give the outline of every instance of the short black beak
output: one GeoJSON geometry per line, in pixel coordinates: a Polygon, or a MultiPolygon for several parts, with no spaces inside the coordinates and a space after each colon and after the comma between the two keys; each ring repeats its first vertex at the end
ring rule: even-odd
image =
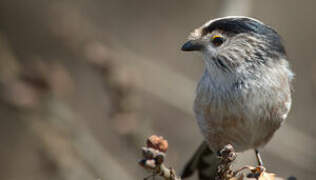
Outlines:
{"type": "Polygon", "coordinates": [[[181,49],[183,51],[198,51],[202,49],[203,47],[203,45],[200,41],[196,40],[190,40],[184,44],[181,49]]]}

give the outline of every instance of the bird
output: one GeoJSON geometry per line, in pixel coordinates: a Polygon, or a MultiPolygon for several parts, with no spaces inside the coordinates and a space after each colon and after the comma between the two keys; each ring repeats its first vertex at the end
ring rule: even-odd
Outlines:
{"type": "Polygon", "coordinates": [[[211,179],[216,173],[217,160],[216,155],[225,145],[230,144],[233,146],[236,152],[241,152],[251,149],[255,151],[259,166],[264,164],[263,163],[258,150],[267,144],[286,119],[291,108],[292,100],[291,93],[293,88],[292,83],[294,77],[294,73],[291,69],[282,39],[275,29],[254,18],[242,16],[229,16],[210,20],[190,33],[188,41],[184,43],[181,49],[183,51],[198,51],[202,56],[204,64],[204,71],[197,85],[195,98],[193,108],[196,119],[204,140],[193,156],[185,166],[181,176],[183,178],[189,177],[196,171],[198,171],[200,180],[205,179],[211,179]]]}

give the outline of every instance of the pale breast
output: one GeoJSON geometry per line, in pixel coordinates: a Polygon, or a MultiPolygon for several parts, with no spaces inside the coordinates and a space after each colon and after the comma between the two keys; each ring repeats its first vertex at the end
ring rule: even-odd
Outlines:
{"type": "Polygon", "coordinates": [[[264,145],[270,140],[274,133],[280,126],[282,122],[286,117],[290,108],[291,100],[289,86],[287,91],[279,91],[273,92],[268,97],[264,91],[270,92],[274,90],[267,89],[261,91],[264,93],[259,93],[254,90],[251,92],[246,93],[241,91],[234,92],[227,88],[218,87],[214,88],[208,84],[213,82],[204,82],[209,80],[202,78],[198,86],[196,97],[194,104],[194,109],[199,126],[203,135],[212,149],[217,151],[227,144],[232,144],[237,151],[242,151],[264,145]],[[271,100],[267,98],[273,98],[271,100]]]}

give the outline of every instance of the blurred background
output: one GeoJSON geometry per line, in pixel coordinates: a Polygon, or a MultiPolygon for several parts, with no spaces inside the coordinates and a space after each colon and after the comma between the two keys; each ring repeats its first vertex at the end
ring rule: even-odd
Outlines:
{"type": "MultiPolygon", "coordinates": [[[[0,0],[0,110],[1,117],[0,134],[0,179],[9,180],[65,179],[69,180],[110,179],[141,179],[149,174],[137,165],[137,161],[140,157],[140,148],[148,136],[152,134],[162,135],[169,141],[168,160],[167,165],[174,167],[178,173],[200,143],[202,139],[191,110],[194,96],[194,89],[203,69],[201,58],[198,54],[181,52],[180,47],[192,30],[210,19],[228,15],[244,15],[257,18],[276,28],[284,40],[292,67],[296,74],[293,107],[286,124],[276,134],[273,139],[261,153],[268,170],[284,177],[293,175],[301,179],[315,179],[316,150],[316,121],[315,117],[316,103],[316,62],[314,58],[316,37],[315,32],[316,22],[315,1],[307,0],[299,3],[295,0],[266,1],[238,0],[203,0],[199,1],[185,0],[140,0],[136,1],[122,0],[70,0],[64,1],[30,0],[26,1],[12,0],[0,0]]],[[[237,166],[255,164],[254,152],[245,152],[239,156],[237,166]]]]}

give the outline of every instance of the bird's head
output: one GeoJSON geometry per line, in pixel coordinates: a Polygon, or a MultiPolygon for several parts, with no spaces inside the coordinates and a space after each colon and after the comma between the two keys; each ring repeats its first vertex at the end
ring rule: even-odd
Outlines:
{"type": "Polygon", "coordinates": [[[237,16],[239,17],[228,17],[211,20],[202,26],[196,29],[190,34],[189,39],[182,47],[182,51],[198,51],[202,52],[207,65],[219,68],[224,71],[232,71],[237,67],[244,64],[265,64],[271,61],[276,61],[281,58],[285,59],[286,53],[280,37],[276,31],[258,20],[251,18],[237,16]]]}

